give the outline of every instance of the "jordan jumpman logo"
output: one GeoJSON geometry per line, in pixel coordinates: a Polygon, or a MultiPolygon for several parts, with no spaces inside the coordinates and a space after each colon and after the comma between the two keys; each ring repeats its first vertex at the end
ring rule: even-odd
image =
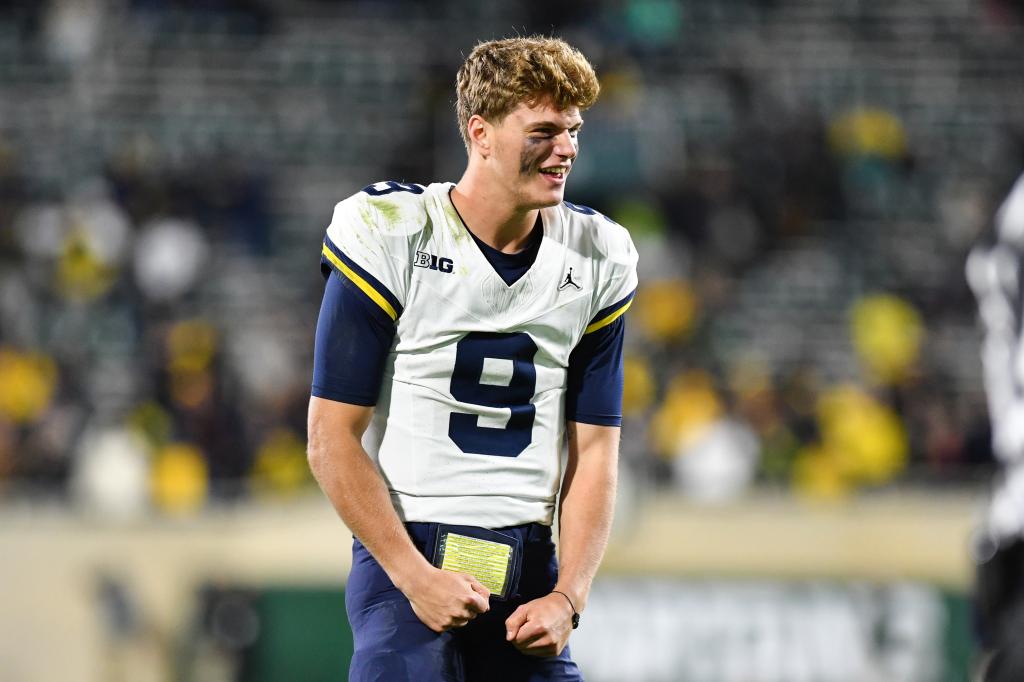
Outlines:
{"type": "Polygon", "coordinates": [[[570,267],[565,279],[562,283],[557,289],[561,290],[571,285],[572,286],[579,290],[582,288],[575,282],[572,277],[573,268],[570,267]]]}

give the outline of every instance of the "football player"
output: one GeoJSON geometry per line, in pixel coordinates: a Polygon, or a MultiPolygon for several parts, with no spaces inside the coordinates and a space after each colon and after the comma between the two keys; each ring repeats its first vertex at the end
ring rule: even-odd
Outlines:
{"type": "Polygon", "coordinates": [[[1024,316],[1024,176],[1020,177],[996,215],[994,227],[972,251],[967,263],[967,279],[977,298],[985,333],[982,356],[994,452],[1002,467],[983,525],[976,534],[974,557],[976,564],[975,606],[983,654],[977,679],[987,682],[1010,682],[1024,679],[1024,503],[1024,339],[1021,334],[1024,316]]]}
{"type": "Polygon", "coordinates": [[[555,38],[535,37],[491,41],[476,46],[457,75],[457,117],[469,158],[460,182],[423,185],[391,181],[372,184],[337,205],[322,248],[322,266],[327,282],[317,328],[309,430],[309,460],[318,482],[354,536],[352,570],[346,587],[346,606],[355,641],[351,680],[576,680],[581,676],[565,645],[586,606],[591,583],[606,547],[614,500],[621,415],[623,319],[637,284],[635,251],[627,230],[593,210],[564,201],[564,189],[578,154],[583,112],[595,102],[600,87],[590,64],[578,50],[555,38]],[[550,534],[556,508],[560,514],[558,558],[550,534]]]}

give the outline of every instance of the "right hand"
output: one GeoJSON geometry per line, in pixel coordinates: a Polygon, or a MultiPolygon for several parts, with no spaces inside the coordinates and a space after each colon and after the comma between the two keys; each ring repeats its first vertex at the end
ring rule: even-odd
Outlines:
{"type": "Polygon", "coordinates": [[[480,583],[471,575],[444,570],[429,566],[405,592],[417,617],[434,632],[442,632],[465,625],[476,616],[489,610],[489,590],[480,583]]]}

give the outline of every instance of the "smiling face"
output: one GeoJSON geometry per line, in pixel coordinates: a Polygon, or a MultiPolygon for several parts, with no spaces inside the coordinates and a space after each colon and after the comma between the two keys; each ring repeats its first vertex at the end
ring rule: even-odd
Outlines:
{"type": "Polygon", "coordinates": [[[579,151],[578,135],[583,121],[577,106],[558,109],[548,98],[531,105],[521,103],[495,125],[480,119],[477,123],[485,134],[475,140],[483,143],[478,150],[484,160],[487,174],[519,210],[530,210],[556,205],[562,202],[566,180],[579,151]]]}

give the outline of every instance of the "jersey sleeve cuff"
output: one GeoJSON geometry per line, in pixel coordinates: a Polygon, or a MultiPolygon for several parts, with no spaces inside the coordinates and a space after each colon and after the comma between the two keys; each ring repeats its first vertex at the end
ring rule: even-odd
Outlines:
{"type": "Polygon", "coordinates": [[[322,272],[328,268],[336,270],[340,275],[350,281],[365,295],[386,313],[392,321],[396,321],[402,312],[402,307],[396,296],[390,291],[377,279],[347,256],[329,237],[325,237],[321,253],[322,272]]]}
{"type": "Polygon", "coordinates": [[[567,415],[566,419],[573,422],[582,423],[593,425],[615,427],[621,427],[622,423],[622,419],[621,415],[604,415],[582,414],[576,414],[574,415],[567,415]]]}
{"type": "Polygon", "coordinates": [[[365,393],[353,392],[344,390],[313,385],[311,391],[312,396],[337,402],[369,407],[375,406],[377,402],[377,396],[370,396],[365,393]]]}
{"type": "Polygon", "coordinates": [[[628,310],[635,294],[635,289],[623,298],[598,312],[594,317],[586,328],[584,333],[587,334],[597,331],[611,324],[628,310]]]}

